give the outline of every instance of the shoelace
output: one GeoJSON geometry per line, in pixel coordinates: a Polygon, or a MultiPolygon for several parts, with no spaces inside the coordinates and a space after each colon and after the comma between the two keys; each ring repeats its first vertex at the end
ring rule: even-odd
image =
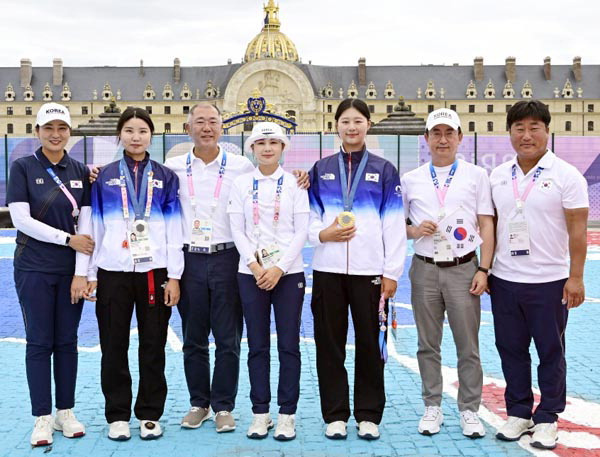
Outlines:
{"type": "Polygon", "coordinates": [[[438,417],[439,413],[439,410],[435,407],[429,406],[427,407],[426,407],[423,419],[429,421],[434,420],[438,417]]]}
{"type": "Polygon", "coordinates": [[[294,424],[294,420],[292,415],[288,415],[284,418],[283,423],[283,425],[286,426],[293,426],[294,424]]]}
{"type": "Polygon", "coordinates": [[[216,417],[220,416],[228,416],[232,414],[228,411],[221,411],[217,412],[216,417]]]}
{"type": "Polygon", "coordinates": [[[479,419],[477,415],[477,414],[472,411],[467,410],[467,411],[462,412],[462,415],[465,422],[470,424],[474,424],[479,423],[479,419]]]}
{"type": "Polygon", "coordinates": [[[552,430],[553,428],[553,424],[551,423],[539,423],[541,424],[537,424],[537,430],[541,431],[544,433],[545,433],[552,430]]]}
{"type": "Polygon", "coordinates": [[[41,416],[36,419],[35,423],[34,428],[39,429],[46,427],[46,426],[51,427],[52,424],[51,419],[45,416],[41,416]]]}
{"type": "Polygon", "coordinates": [[[64,410],[63,409],[64,413],[62,413],[64,421],[62,422],[72,421],[70,420],[75,420],[75,417],[71,409],[66,409],[68,410],[64,410]]]}

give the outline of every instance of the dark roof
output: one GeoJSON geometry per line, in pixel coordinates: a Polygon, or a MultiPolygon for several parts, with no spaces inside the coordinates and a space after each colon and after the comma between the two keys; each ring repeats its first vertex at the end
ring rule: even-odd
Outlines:
{"type": "MultiPolygon", "coordinates": [[[[109,83],[115,96],[120,88],[122,100],[143,100],[142,94],[149,81],[156,93],[156,100],[161,100],[164,87],[167,82],[171,84],[175,100],[179,100],[184,83],[188,83],[192,92],[192,98],[196,100],[196,90],[200,89],[200,97],[204,99],[204,91],[208,80],[212,80],[214,85],[219,88],[221,99],[231,76],[243,65],[238,63],[220,66],[194,67],[181,67],[181,78],[178,84],[173,83],[173,67],[144,67],[145,74],[141,77],[139,67],[63,67],[63,81],[69,84],[72,94],[72,100],[92,100],[92,90],[97,89],[99,100],[105,83],[109,83]]],[[[437,93],[436,99],[440,99],[440,89],[445,88],[445,99],[459,100],[466,99],[466,92],[469,82],[474,79],[473,66],[452,66],[434,65],[412,66],[366,66],[366,82],[374,81],[378,99],[383,99],[387,81],[391,80],[397,97],[401,95],[410,100],[417,98],[417,89],[421,87],[423,100],[428,81],[433,80],[437,93]]],[[[571,65],[552,65],[552,80],[545,81],[542,65],[516,65],[516,80],[512,82],[516,99],[521,98],[521,90],[527,79],[532,85],[534,98],[554,99],[554,89],[558,88],[561,93],[567,79],[571,81],[574,92],[581,86],[585,99],[600,99],[600,85],[598,81],[600,74],[600,65],[582,65],[582,81],[576,82],[571,65]]],[[[364,98],[367,86],[358,86],[358,66],[329,66],[295,63],[307,76],[312,85],[316,96],[322,98],[321,89],[331,81],[334,93],[332,99],[339,99],[339,87],[343,89],[345,98],[352,79],[357,84],[359,97],[364,98]]],[[[497,99],[502,99],[502,91],[506,82],[504,65],[484,66],[484,80],[475,83],[478,99],[482,101],[487,83],[491,79],[495,87],[497,99]]],[[[36,101],[40,101],[44,86],[47,82],[51,84],[55,100],[59,100],[62,87],[52,86],[52,67],[34,67],[32,81],[36,101]]],[[[14,86],[17,101],[23,101],[23,90],[20,86],[19,67],[2,67],[0,71],[0,96],[3,100],[4,90],[10,82],[14,86]]]]}

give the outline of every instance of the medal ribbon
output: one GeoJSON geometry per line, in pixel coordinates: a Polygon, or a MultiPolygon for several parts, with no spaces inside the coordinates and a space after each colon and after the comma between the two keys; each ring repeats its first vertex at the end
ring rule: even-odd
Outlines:
{"type": "Polygon", "coordinates": [[[459,162],[455,160],[444,183],[443,189],[440,189],[439,182],[436,172],[432,163],[431,162],[429,166],[432,179],[440,205],[442,209],[445,205],[445,201],[446,195],[453,179],[459,162]]]}
{"type": "Polygon", "coordinates": [[[153,186],[152,179],[153,173],[150,159],[144,169],[142,183],[139,196],[136,195],[135,189],[132,178],[124,158],[122,158],[119,164],[120,178],[120,183],[122,202],[123,216],[125,220],[129,220],[129,213],[127,193],[131,194],[131,201],[134,208],[135,216],[135,220],[143,219],[147,220],[150,216],[154,184],[153,186]],[[143,201],[145,198],[145,209],[143,201]]]}
{"type": "MultiPolygon", "coordinates": [[[[211,212],[214,212],[217,206],[220,194],[224,177],[227,159],[226,153],[224,150],[223,153],[218,176],[213,195],[213,201],[211,205],[211,212]]],[[[186,171],[188,187],[188,190],[194,216],[196,215],[196,204],[192,170],[192,151],[189,151],[186,163],[186,171]]]]}
{"type": "MultiPolygon", "coordinates": [[[[253,182],[252,202],[253,204],[253,215],[254,231],[257,238],[257,246],[260,236],[259,221],[260,217],[259,215],[258,192],[258,180],[254,177],[253,182]]],[[[276,233],[280,215],[282,187],[284,175],[283,175],[278,179],[274,203],[273,229],[276,233]]]]}
{"type": "MultiPolygon", "coordinates": [[[[79,212],[78,205],[74,197],[58,176],[51,167],[45,169],[60,189],[70,202],[73,208],[73,209],[71,214],[74,220],[74,224],[76,229],[80,210],[79,212]]],[[[41,164],[40,160],[34,152],[34,156],[41,164]]]]}
{"type": "Polygon", "coordinates": [[[340,152],[338,159],[340,178],[340,183],[342,187],[344,210],[349,212],[352,211],[353,203],[354,199],[360,179],[366,167],[368,159],[368,151],[365,149],[364,153],[351,186],[350,187],[351,173],[351,153],[347,153],[349,160],[349,172],[347,177],[346,174],[343,158],[344,153],[340,152]],[[345,193],[344,190],[344,186],[346,186],[345,193]]]}
{"type": "Polygon", "coordinates": [[[516,168],[517,168],[516,164],[513,164],[511,173],[512,177],[513,192],[517,208],[522,209],[525,202],[530,192],[531,191],[544,168],[539,166],[534,173],[531,180],[522,196],[519,193],[518,188],[516,168]]]}
{"type": "Polygon", "coordinates": [[[387,320],[387,315],[385,312],[385,299],[383,294],[381,294],[379,304],[379,326],[380,330],[379,337],[379,341],[380,355],[382,360],[386,363],[388,358],[387,344],[386,340],[387,320]]]}

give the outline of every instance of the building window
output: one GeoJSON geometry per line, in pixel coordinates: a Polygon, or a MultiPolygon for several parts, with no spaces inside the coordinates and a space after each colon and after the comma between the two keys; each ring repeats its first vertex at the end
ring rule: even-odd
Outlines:
{"type": "Polygon", "coordinates": [[[493,122],[492,121],[488,121],[487,124],[487,131],[489,132],[493,132],[494,128],[493,122]]]}
{"type": "Polygon", "coordinates": [[[565,107],[565,112],[568,113],[572,112],[572,105],[570,104],[566,104],[565,107]]]}
{"type": "Polygon", "coordinates": [[[474,121],[470,121],[468,125],[468,128],[469,132],[475,132],[475,123],[474,121]]]}
{"type": "Polygon", "coordinates": [[[587,111],[590,112],[594,112],[594,104],[588,104],[587,111]]]}
{"type": "Polygon", "coordinates": [[[565,124],[565,131],[570,132],[572,128],[572,126],[571,121],[566,121],[565,124]]]}
{"type": "Polygon", "coordinates": [[[189,114],[190,108],[190,106],[186,106],[188,105],[184,106],[183,107],[183,114],[189,114]]]}
{"type": "Polygon", "coordinates": [[[587,126],[587,130],[591,132],[592,131],[594,131],[594,121],[588,121],[587,126]]]}
{"type": "Polygon", "coordinates": [[[457,111],[457,105],[453,104],[451,104],[450,107],[451,110],[456,111],[457,111]]]}
{"type": "Polygon", "coordinates": [[[28,123],[27,125],[26,123],[26,132],[27,134],[31,134],[32,132],[32,124],[28,123]]]}
{"type": "Polygon", "coordinates": [[[488,104],[487,107],[487,112],[489,113],[493,113],[494,109],[493,110],[494,106],[492,104],[488,104]]]}
{"type": "Polygon", "coordinates": [[[164,106],[164,114],[169,115],[171,114],[171,107],[169,106],[164,106]]]}
{"type": "Polygon", "coordinates": [[[506,111],[508,114],[509,110],[513,107],[512,106],[511,104],[507,104],[506,107],[506,111]]]}
{"type": "Polygon", "coordinates": [[[428,105],[428,113],[430,113],[434,111],[434,105],[428,105]]]}
{"type": "Polygon", "coordinates": [[[32,115],[32,107],[25,107],[25,114],[28,115],[32,115]]]}
{"type": "Polygon", "coordinates": [[[145,109],[146,110],[148,114],[152,114],[152,106],[146,106],[145,109]]]}
{"type": "Polygon", "coordinates": [[[386,105],[386,111],[389,115],[389,113],[393,113],[393,105],[386,105]]]}
{"type": "Polygon", "coordinates": [[[475,105],[469,105],[468,110],[469,113],[475,113],[475,105]]]}
{"type": "Polygon", "coordinates": [[[81,109],[81,114],[84,115],[88,115],[88,107],[86,106],[82,106],[81,109]]]}
{"type": "Polygon", "coordinates": [[[12,123],[8,123],[10,124],[7,124],[7,134],[13,134],[14,132],[14,127],[12,123]]]}
{"type": "Polygon", "coordinates": [[[13,115],[13,107],[9,106],[7,108],[7,115],[13,115]]]}
{"type": "Polygon", "coordinates": [[[375,111],[375,106],[373,105],[368,105],[369,111],[370,113],[374,113],[375,111]]]}
{"type": "Polygon", "coordinates": [[[169,123],[165,123],[164,126],[164,133],[171,133],[171,124],[169,123]]]}
{"type": "Polygon", "coordinates": [[[328,122],[327,125],[327,129],[328,131],[332,131],[333,127],[333,126],[332,122],[328,122]]]}
{"type": "Polygon", "coordinates": [[[334,107],[330,104],[328,104],[327,107],[327,113],[332,113],[332,108],[334,107]]]}

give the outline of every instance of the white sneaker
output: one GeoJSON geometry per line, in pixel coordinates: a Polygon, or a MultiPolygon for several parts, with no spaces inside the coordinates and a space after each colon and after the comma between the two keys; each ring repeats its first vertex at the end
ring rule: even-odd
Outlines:
{"type": "Polygon", "coordinates": [[[160,438],[162,435],[162,430],[160,425],[158,421],[146,420],[140,420],[140,438],[144,440],[151,440],[160,438]]]}
{"type": "Polygon", "coordinates": [[[378,425],[372,422],[368,421],[361,421],[358,425],[358,437],[365,440],[376,440],[380,438],[380,434],[379,432],[378,425]]]}
{"type": "Polygon", "coordinates": [[[109,424],[108,438],[112,440],[118,441],[122,441],[129,440],[131,436],[130,432],[129,423],[125,421],[116,421],[109,424]]]}
{"type": "Polygon", "coordinates": [[[247,437],[253,439],[263,439],[267,437],[269,431],[274,425],[271,419],[270,413],[263,413],[261,414],[253,414],[253,419],[251,424],[247,432],[247,437]]]}
{"type": "Polygon", "coordinates": [[[424,435],[431,435],[439,433],[440,427],[443,423],[443,416],[442,409],[438,406],[426,406],[425,411],[419,423],[418,428],[418,432],[424,435]]]}
{"type": "Polygon", "coordinates": [[[465,410],[460,412],[461,420],[460,418],[460,423],[462,430],[462,434],[470,438],[480,438],[486,435],[485,429],[479,418],[477,413],[469,410],[465,410]]]}
{"type": "Polygon", "coordinates": [[[281,441],[287,441],[295,439],[296,435],[295,428],[295,414],[287,415],[289,414],[279,414],[277,421],[277,426],[275,431],[274,438],[281,441]]]}
{"type": "Polygon", "coordinates": [[[63,410],[57,410],[55,419],[54,424],[54,429],[58,431],[62,431],[63,435],[68,438],[72,438],[81,437],[85,435],[85,428],[83,424],[79,422],[74,414],[71,409],[65,409],[63,410]]]}
{"type": "Polygon", "coordinates": [[[335,440],[341,440],[347,438],[347,427],[346,422],[342,421],[335,421],[328,424],[325,432],[325,436],[330,439],[335,440]]]}
{"type": "Polygon", "coordinates": [[[530,442],[531,446],[541,449],[553,449],[556,447],[557,437],[557,422],[550,423],[540,423],[535,425],[533,431],[533,435],[530,442]]]}
{"type": "Polygon", "coordinates": [[[31,435],[30,442],[32,446],[36,446],[51,445],[53,442],[53,419],[52,415],[46,415],[42,416],[38,416],[35,421],[34,428],[31,435]]]}
{"type": "Polygon", "coordinates": [[[508,416],[506,423],[498,430],[496,434],[496,438],[501,440],[508,441],[515,441],[519,440],[522,435],[532,431],[534,424],[531,419],[525,419],[514,416],[508,416]]]}

